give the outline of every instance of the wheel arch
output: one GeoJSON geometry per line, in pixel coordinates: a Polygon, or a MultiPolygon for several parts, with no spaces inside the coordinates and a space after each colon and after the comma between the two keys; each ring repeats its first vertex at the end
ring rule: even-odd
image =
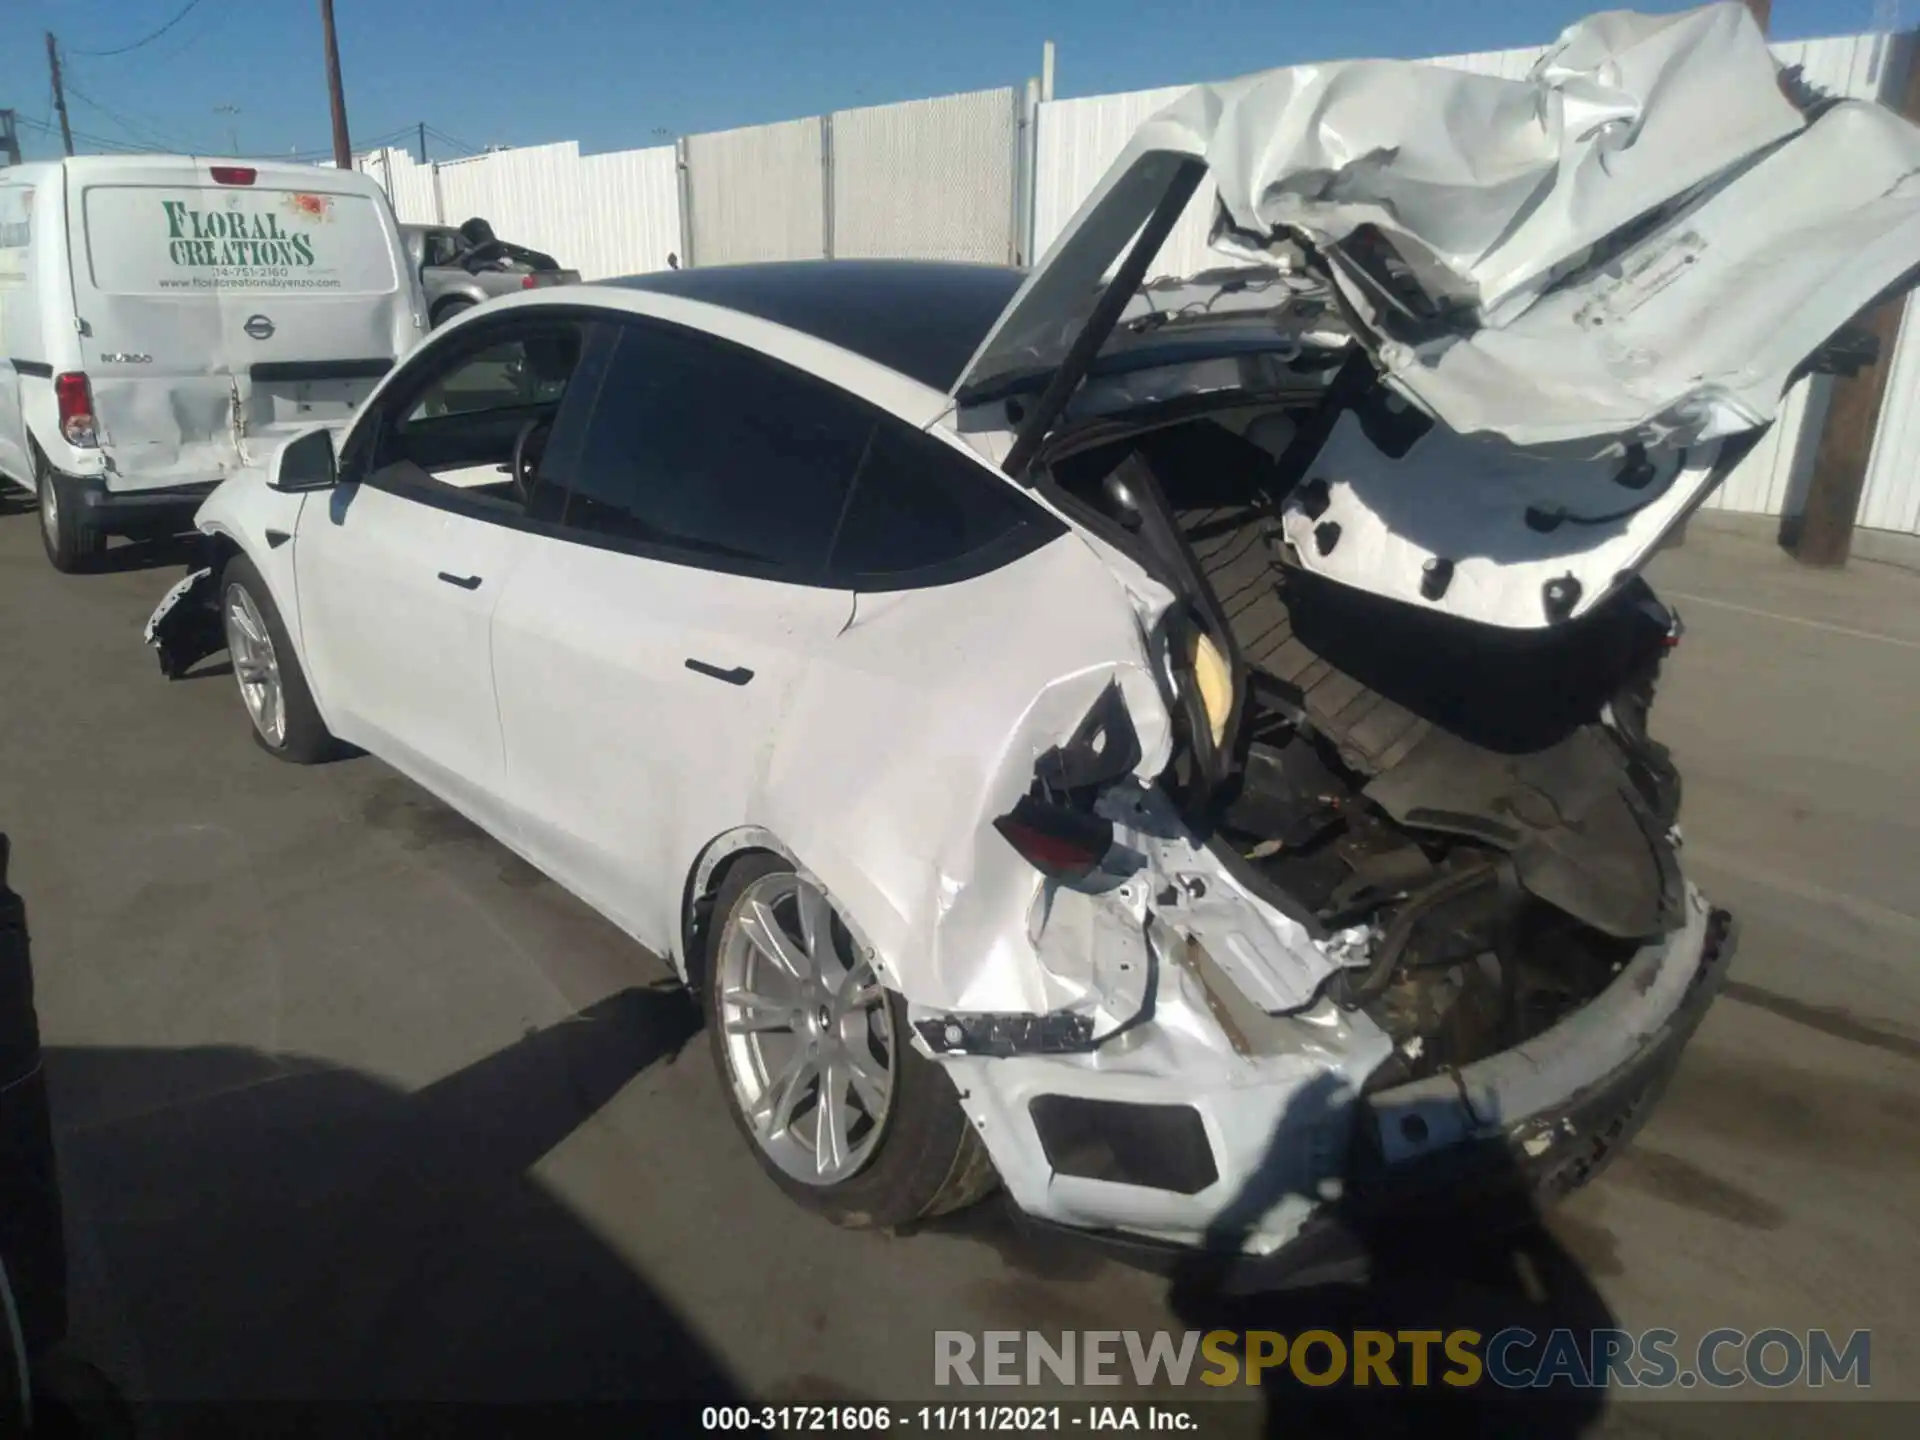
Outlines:
{"type": "Polygon", "coordinates": [[[824,878],[792,847],[771,830],[761,826],[743,824],[714,837],[701,850],[687,874],[681,906],[677,956],[670,957],[684,982],[699,995],[704,978],[702,970],[713,906],[732,866],[751,855],[763,854],[778,857],[825,894],[862,955],[874,964],[875,972],[887,988],[898,990],[895,968],[875,946],[842,892],[824,878]]]}
{"type": "Polygon", "coordinates": [[[297,541],[276,544],[266,537],[271,529],[291,537],[297,532],[298,508],[285,515],[277,502],[304,500],[305,496],[286,496],[266,491],[267,514],[255,513],[251,506],[263,503],[255,497],[225,497],[226,485],[215,491],[196,517],[196,526],[203,538],[203,563],[222,573],[236,556],[245,557],[266,585],[322,722],[332,729],[332,718],[327,700],[314,682],[302,620],[294,562],[297,541]]]}

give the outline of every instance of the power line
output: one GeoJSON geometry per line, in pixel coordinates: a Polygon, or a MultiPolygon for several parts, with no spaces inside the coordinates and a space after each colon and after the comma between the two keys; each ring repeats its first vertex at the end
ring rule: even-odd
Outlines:
{"type": "Polygon", "coordinates": [[[151,142],[172,150],[196,151],[199,147],[182,142],[178,136],[172,135],[152,123],[129,118],[99,102],[73,84],[70,74],[66,79],[68,92],[137,139],[151,142]]]}
{"type": "MultiPolygon", "coordinates": [[[[75,130],[71,132],[74,139],[102,148],[124,152],[145,153],[164,153],[162,147],[136,144],[75,130]]],[[[57,125],[36,122],[23,117],[16,117],[20,125],[46,136],[58,136],[61,132],[57,125]]]]}
{"type": "MultiPolygon", "coordinates": [[[[207,153],[166,138],[157,128],[147,127],[149,140],[159,143],[108,137],[76,129],[72,132],[74,139],[96,147],[127,153],[157,154],[180,153],[207,153]]],[[[333,158],[331,146],[320,146],[279,153],[268,151],[254,152],[258,159],[303,162],[333,158]]],[[[381,149],[405,138],[413,131],[414,126],[404,126],[355,143],[355,154],[362,154],[381,149]]],[[[17,125],[43,136],[59,136],[60,127],[49,119],[35,120],[24,115],[16,115],[17,125]]],[[[126,119],[106,109],[68,84],[68,91],[132,133],[137,135],[139,127],[127,125],[126,119]]]]}
{"type": "Polygon", "coordinates": [[[444,143],[471,154],[483,153],[480,147],[476,146],[452,136],[432,125],[426,125],[426,132],[444,143]]]}
{"type": "Polygon", "coordinates": [[[393,142],[410,136],[415,127],[411,125],[406,125],[370,138],[354,138],[353,149],[358,152],[381,148],[393,142]]]}
{"type": "Polygon", "coordinates": [[[121,55],[140,48],[162,37],[201,4],[203,0],[188,0],[187,4],[170,19],[154,31],[140,39],[118,48],[99,50],[72,50],[73,54],[101,58],[121,55]]]}

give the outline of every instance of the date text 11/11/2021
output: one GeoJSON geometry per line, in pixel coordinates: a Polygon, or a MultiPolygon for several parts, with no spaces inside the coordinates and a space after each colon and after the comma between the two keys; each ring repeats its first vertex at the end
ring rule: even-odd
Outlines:
{"type": "Polygon", "coordinates": [[[867,1405],[836,1405],[708,1406],[701,1411],[701,1429],[706,1432],[847,1434],[875,1434],[884,1432],[1065,1434],[1080,1431],[1147,1431],[1195,1434],[1201,1428],[1195,1406],[1150,1404],[1080,1404],[1021,1405],[997,1404],[867,1405]]]}

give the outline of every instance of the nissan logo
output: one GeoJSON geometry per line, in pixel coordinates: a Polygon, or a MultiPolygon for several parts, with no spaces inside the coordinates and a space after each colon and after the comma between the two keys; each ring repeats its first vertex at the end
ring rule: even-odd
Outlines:
{"type": "Polygon", "coordinates": [[[272,322],[264,315],[257,314],[248,318],[244,323],[244,331],[250,337],[257,340],[265,340],[273,335],[275,328],[272,322]]]}

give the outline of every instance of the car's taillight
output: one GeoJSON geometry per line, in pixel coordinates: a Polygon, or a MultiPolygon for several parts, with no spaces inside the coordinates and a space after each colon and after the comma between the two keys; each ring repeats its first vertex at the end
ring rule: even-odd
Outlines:
{"type": "Polygon", "coordinates": [[[1113,844],[1112,823],[1073,809],[1046,803],[1026,795],[1009,812],[992,822],[1018,853],[1042,873],[1055,879],[1082,879],[1098,866],[1113,844]]]}
{"type": "Polygon", "coordinates": [[[97,427],[89,380],[84,373],[70,372],[57,375],[54,381],[60,430],[67,443],[77,448],[95,448],[98,444],[97,427]]]}
{"type": "Polygon", "coordinates": [[[224,166],[212,166],[211,175],[215,183],[223,185],[250,186],[254,184],[257,178],[257,171],[250,167],[224,166]]]}

